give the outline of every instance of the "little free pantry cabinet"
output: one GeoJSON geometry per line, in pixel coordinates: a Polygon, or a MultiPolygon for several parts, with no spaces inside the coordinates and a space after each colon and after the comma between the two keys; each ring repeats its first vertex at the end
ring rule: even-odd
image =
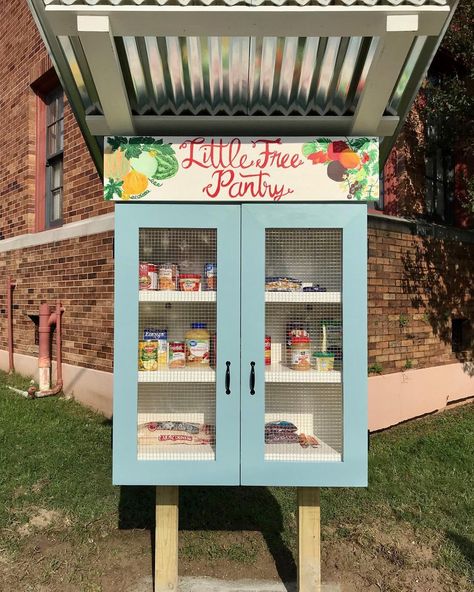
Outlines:
{"type": "Polygon", "coordinates": [[[116,207],[116,289],[114,451],[114,482],[122,484],[217,484],[322,486],[327,485],[365,485],[367,457],[366,362],[366,207],[362,204],[275,204],[207,205],[146,204],[116,207]],[[193,323],[204,323],[211,337],[209,365],[137,370],[137,346],[147,328],[166,329],[168,341],[182,341],[193,323]],[[216,290],[184,291],[138,290],[138,268],[141,261],[174,262],[180,270],[196,272],[211,261],[217,268],[216,290]],[[291,277],[326,291],[270,291],[271,282],[291,277]],[[303,332],[301,347],[309,350],[309,369],[296,369],[295,360],[299,345],[288,345],[288,334],[303,332]],[[189,433],[191,443],[173,443],[153,437],[168,434],[169,427],[189,433]],[[332,366],[319,371],[317,353],[324,348],[332,366]],[[265,336],[271,338],[271,365],[265,361],[265,336]]]}

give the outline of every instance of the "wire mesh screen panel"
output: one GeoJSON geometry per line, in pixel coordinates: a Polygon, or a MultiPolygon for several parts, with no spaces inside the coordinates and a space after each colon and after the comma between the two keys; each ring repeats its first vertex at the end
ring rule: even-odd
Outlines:
{"type": "Polygon", "coordinates": [[[216,247],[217,233],[215,229],[147,228],[139,232],[139,266],[137,284],[139,295],[138,360],[138,460],[215,460],[216,380],[216,334],[217,254],[216,247]]]}
{"type": "Polygon", "coordinates": [[[342,461],[342,401],[342,231],[338,229],[271,229],[266,229],[265,254],[265,341],[263,345],[265,360],[265,461],[342,461]]]}

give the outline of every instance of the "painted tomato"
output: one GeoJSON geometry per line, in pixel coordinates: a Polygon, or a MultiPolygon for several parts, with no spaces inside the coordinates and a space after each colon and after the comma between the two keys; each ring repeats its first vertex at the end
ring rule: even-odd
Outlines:
{"type": "Polygon", "coordinates": [[[308,156],[308,160],[310,160],[313,164],[317,164],[327,162],[328,158],[325,152],[321,151],[320,151],[313,153],[308,156]]]}

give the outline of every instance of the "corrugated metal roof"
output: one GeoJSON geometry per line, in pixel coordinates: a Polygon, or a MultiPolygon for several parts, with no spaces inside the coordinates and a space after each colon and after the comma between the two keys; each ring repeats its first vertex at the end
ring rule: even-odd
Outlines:
{"type": "Polygon", "coordinates": [[[343,5],[350,6],[374,6],[378,5],[399,6],[403,5],[414,6],[426,6],[428,5],[443,6],[448,4],[448,0],[44,0],[45,5],[87,5],[91,6],[100,5],[118,6],[149,5],[202,5],[206,6],[213,5],[227,5],[232,6],[239,5],[259,6],[265,3],[281,6],[285,5],[306,6],[332,6],[343,5]]]}
{"type": "Polygon", "coordinates": [[[28,0],[43,29],[59,72],[84,134],[96,158],[98,144],[92,136],[114,133],[149,133],[164,126],[207,126],[208,131],[217,122],[221,129],[245,125],[247,132],[255,124],[266,130],[288,124],[302,131],[306,121],[315,129],[338,129],[341,134],[367,133],[391,136],[404,118],[458,0],[28,0]],[[245,6],[237,10],[238,32],[232,37],[232,27],[227,18],[226,7],[239,4],[245,6]],[[105,29],[79,28],[80,14],[91,23],[94,14],[105,20],[96,22],[105,29]],[[387,35],[388,18],[400,24],[407,33],[387,35]],[[156,5],[169,5],[164,26],[156,5]],[[203,5],[213,5],[213,23],[208,21],[203,5]],[[276,5],[297,7],[278,16],[276,5]],[[345,20],[327,10],[317,10],[329,6],[344,16],[345,20]],[[308,6],[309,19],[296,8],[308,6]],[[379,6],[372,15],[367,6],[379,6]],[[103,76],[104,67],[113,74],[103,76]],[[405,19],[404,10],[395,6],[407,6],[405,19]],[[250,7],[262,6],[255,13],[250,7]],[[86,6],[94,6],[89,15],[86,6]],[[212,36],[215,29],[221,36],[212,36]]]}
{"type": "MultiPolygon", "coordinates": [[[[378,43],[378,38],[346,37],[263,37],[119,37],[115,41],[132,113],[136,115],[347,115],[354,113],[378,43]]],[[[78,37],[58,37],[87,114],[102,113],[101,108],[82,48],[78,37]]],[[[395,116],[406,85],[426,38],[418,37],[414,44],[391,100],[389,112],[395,116]]]]}

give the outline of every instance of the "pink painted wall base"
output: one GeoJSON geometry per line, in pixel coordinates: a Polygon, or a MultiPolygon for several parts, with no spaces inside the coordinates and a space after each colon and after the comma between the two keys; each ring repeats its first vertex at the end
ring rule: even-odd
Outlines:
{"type": "Polygon", "coordinates": [[[444,408],[451,402],[474,396],[474,366],[461,363],[452,364],[421,369],[415,369],[373,377],[369,378],[369,430],[374,431],[386,428],[404,421],[444,408]]]}

